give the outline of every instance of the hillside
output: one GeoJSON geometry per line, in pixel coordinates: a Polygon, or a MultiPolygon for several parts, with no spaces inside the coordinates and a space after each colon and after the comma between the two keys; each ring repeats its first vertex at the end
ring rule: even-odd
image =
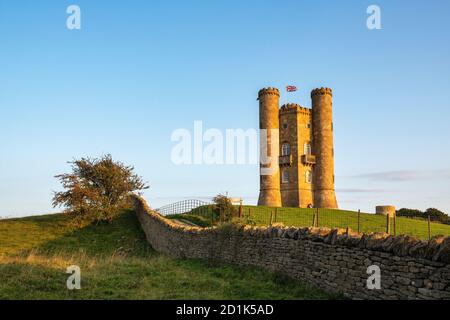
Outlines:
{"type": "Polygon", "coordinates": [[[153,251],[148,245],[133,212],[123,212],[111,225],[83,226],[74,226],[66,215],[61,214],[29,217],[17,219],[0,220],[0,299],[325,299],[333,297],[277,274],[264,272],[254,268],[236,267],[213,262],[173,259],[153,251]],[[67,290],[66,285],[67,276],[66,268],[71,265],[78,265],[81,269],[81,290],[67,290]]]}

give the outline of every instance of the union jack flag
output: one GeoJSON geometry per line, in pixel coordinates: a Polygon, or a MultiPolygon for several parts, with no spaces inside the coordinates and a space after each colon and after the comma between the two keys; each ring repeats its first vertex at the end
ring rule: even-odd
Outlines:
{"type": "Polygon", "coordinates": [[[286,86],[286,91],[288,92],[292,92],[297,91],[297,87],[295,86],[288,85],[290,86],[286,86]]]}

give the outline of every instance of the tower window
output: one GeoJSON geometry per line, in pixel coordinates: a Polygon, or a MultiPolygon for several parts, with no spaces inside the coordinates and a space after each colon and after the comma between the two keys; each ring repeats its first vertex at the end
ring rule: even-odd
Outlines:
{"type": "Polygon", "coordinates": [[[283,169],[285,170],[282,170],[282,183],[289,183],[289,171],[287,169],[283,169]]]}
{"type": "Polygon", "coordinates": [[[290,144],[288,143],[283,143],[282,146],[282,156],[289,156],[291,154],[290,149],[290,144]]]}
{"type": "Polygon", "coordinates": [[[308,170],[307,172],[306,170],[305,177],[306,183],[312,183],[312,172],[308,170]]]}
{"type": "Polygon", "coordinates": [[[311,153],[311,144],[308,142],[307,141],[304,145],[304,154],[307,155],[311,155],[312,151],[311,153]]]}

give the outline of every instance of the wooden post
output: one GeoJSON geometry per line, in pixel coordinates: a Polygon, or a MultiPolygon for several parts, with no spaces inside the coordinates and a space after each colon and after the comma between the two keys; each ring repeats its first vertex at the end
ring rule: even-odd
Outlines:
{"type": "Polygon", "coordinates": [[[360,229],[360,209],[358,209],[357,222],[357,230],[359,234],[361,230],[360,229]]]}
{"type": "Polygon", "coordinates": [[[248,217],[250,220],[251,214],[251,208],[249,208],[248,211],[248,217]]]}
{"type": "Polygon", "coordinates": [[[277,218],[278,208],[276,208],[275,211],[274,222],[276,223],[277,222],[277,218]]]}
{"type": "Polygon", "coordinates": [[[319,227],[319,208],[317,208],[316,213],[317,211],[316,216],[316,227],[319,227]]]}
{"type": "Polygon", "coordinates": [[[394,236],[396,236],[396,212],[394,212],[393,222],[394,236]]]}
{"type": "Polygon", "coordinates": [[[428,238],[430,242],[431,239],[431,219],[429,214],[428,216],[428,238]]]}
{"type": "Polygon", "coordinates": [[[271,210],[270,215],[269,226],[272,226],[273,210],[272,212],[271,210]]]}
{"type": "Polygon", "coordinates": [[[315,221],[316,213],[314,210],[313,215],[312,226],[315,227],[315,221]]]}
{"type": "Polygon", "coordinates": [[[239,218],[242,218],[243,214],[243,207],[242,202],[239,207],[239,211],[238,215],[239,213],[239,218]]]}
{"type": "Polygon", "coordinates": [[[390,216],[388,213],[386,216],[386,233],[389,234],[390,234],[390,216]]]}

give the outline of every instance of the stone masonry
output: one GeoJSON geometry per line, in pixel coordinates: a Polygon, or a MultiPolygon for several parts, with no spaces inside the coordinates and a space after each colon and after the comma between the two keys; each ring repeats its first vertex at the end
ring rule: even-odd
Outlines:
{"type": "Polygon", "coordinates": [[[260,267],[269,271],[282,273],[305,282],[329,292],[340,293],[349,298],[358,299],[450,299],[450,237],[437,237],[428,242],[405,236],[396,237],[381,233],[367,234],[359,234],[341,229],[314,228],[234,226],[213,228],[185,227],[165,218],[150,209],[142,198],[132,195],[137,216],[150,244],[155,250],[174,257],[187,258],[214,259],[238,265],[248,265],[260,267]],[[381,270],[381,289],[367,289],[366,285],[368,277],[367,268],[372,265],[378,265],[381,270]]]}

